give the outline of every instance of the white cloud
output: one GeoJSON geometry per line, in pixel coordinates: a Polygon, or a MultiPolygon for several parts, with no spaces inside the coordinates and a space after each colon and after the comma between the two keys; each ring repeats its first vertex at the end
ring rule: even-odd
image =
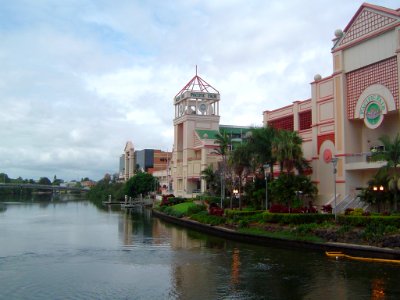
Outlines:
{"type": "MultiPolygon", "coordinates": [[[[136,149],[153,148],[171,150],[173,139],[173,97],[194,75],[196,63],[201,77],[221,92],[221,123],[237,125],[261,125],[262,112],[310,97],[310,82],[316,73],[326,76],[331,74],[331,39],[336,28],[344,28],[363,1],[281,1],[197,1],[107,1],[103,0],[39,1],[6,0],[2,2],[2,17],[0,24],[0,170],[11,177],[38,178],[43,176],[67,179],[89,177],[99,180],[106,172],[112,173],[118,170],[118,159],[127,140],[133,140],[136,149]]],[[[373,1],[379,5],[397,8],[398,3],[394,1],[373,1]]]]}

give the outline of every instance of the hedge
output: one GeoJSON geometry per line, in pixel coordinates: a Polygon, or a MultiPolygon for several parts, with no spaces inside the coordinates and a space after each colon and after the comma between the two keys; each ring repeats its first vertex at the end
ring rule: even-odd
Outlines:
{"type": "Polygon", "coordinates": [[[224,217],[215,216],[213,215],[209,215],[207,211],[201,211],[201,212],[194,214],[190,216],[191,219],[199,222],[204,224],[217,225],[224,224],[226,220],[224,217]]]}
{"type": "Polygon", "coordinates": [[[235,219],[258,214],[265,212],[265,210],[258,210],[248,211],[236,210],[232,210],[226,209],[225,212],[225,216],[228,218],[235,219]]]}
{"type": "Polygon", "coordinates": [[[262,215],[264,222],[271,223],[294,224],[299,224],[318,223],[322,223],[326,221],[334,221],[334,215],[330,214],[303,214],[305,213],[297,214],[275,213],[264,212],[262,215]]]}
{"type": "Polygon", "coordinates": [[[344,225],[364,227],[368,225],[376,225],[381,224],[385,226],[393,226],[397,228],[400,228],[400,217],[396,216],[367,216],[349,215],[345,216],[343,215],[339,215],[337,220],[339,224],[344,225]]]}

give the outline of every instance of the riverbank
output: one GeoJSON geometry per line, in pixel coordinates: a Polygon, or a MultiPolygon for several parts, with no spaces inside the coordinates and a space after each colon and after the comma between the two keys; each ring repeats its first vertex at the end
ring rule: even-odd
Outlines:
{"type": "Polygon", "coordinates": [[[237,241],[267,246],[273,246],[289,248],[305,248],[310,250],[323,252],[328,251],[341,251],[350,255],[377,258],[400,260],[400,250],[389,248],[385,248],[373,246],[347,243],[333,242],[314,242],[271,237],[245,233],[239,232],[235,229],[219,225],[220,226],[214,226],[198,222],[184,217],[180,218],[174,217],[153,209],[152,211],[153,215],[165,221],[202,232],[237,241]]]}

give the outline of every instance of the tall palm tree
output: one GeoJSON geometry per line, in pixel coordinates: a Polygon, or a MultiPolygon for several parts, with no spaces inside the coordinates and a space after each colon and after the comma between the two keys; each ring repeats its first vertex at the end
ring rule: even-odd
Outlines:
{"type": "Polygon", "coordinates": [[[275,136],[272,147],[272,155],[275,156],[280,165],[281,173],[284,169],[288,173],[292,172],[295,167],[302,165],[303,161],[303,152],[301,146],[303,141],[296,131],[279,130],[275,136]]]}
{"type": "Polygon", "coordinates": [[[221,208],[225,197],[225,181],[227,162],[228,154],[229,156],[230,146],[231,142],[229,137],[226,133],[226,132],[216,134],[216,137],[214,143],[218,145],[218,146],[217,150],[216,148],[214,152],[222,157],[221,170],[221,208]]]}
{"type": "Polygon", "coordinates": [[[229,158],[229,163],[232,167],[234,172],[234,175],[239,177],[239,207],[241,210],[241,204],[242,204],[240,199],[242,184],[242,180],[245,175],[246,171],[246,170],[250,168],[250,153],[248,147],[249,146],[245,144],[241,144],[236,147],[232,153],[229,158]]]}
{"type": "Polygon", "coordinates": [[[256,128],[253,128],[249,133],[247,141],[248,150],[251,154],[252,165],[258,167],[256,168],[262,169],[264,164],[269,164],[271,168],[271,173],[273,176],[273,166],[276,160],[272,152],[272,147],[273,141],[277,132],[273,127],[260,127],[256,128]]]}

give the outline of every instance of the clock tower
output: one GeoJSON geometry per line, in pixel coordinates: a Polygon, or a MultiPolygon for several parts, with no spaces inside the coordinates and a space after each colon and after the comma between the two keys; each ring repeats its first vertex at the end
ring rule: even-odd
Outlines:
{"type": "Polygon", "coordinates": [[[210,162],[208,158],[215,147],[213,138],[219,130],[219,106],[220,94],[217,90],[197,75],[197,67],[196,74],[178,93],[173,100],[175,110],[174,125],[174,142],[172,172],[174,195],[184,197],[190,197],[197,193],[205,192],[205,182],[201,178],[201,171],[205,169],[210,162]]]}

